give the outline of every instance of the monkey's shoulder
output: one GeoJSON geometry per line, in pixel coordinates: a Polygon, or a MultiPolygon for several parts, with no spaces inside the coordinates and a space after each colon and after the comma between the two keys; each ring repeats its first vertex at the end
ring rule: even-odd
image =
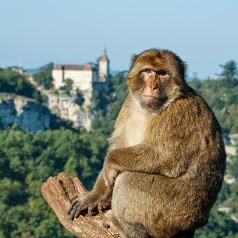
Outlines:
{"type": "Polygon", "coordinates": [[[176,115],[180,117],[185,117],[182,119],[191,118],[198,118],[196,119],[202,118],[206,118],[214,119],[214,114],[212,110],[201,96],[192,94],[187,94],[175,100],[168,108],[167,113],[169,114],[176,115]]]}
{"type": "MultiPolygon", "coordinates": [[[[193,94],[187,94],[177,99],[173,102],[164,110],[153,118],[157,123],[159,130],[164,130],[168,131],[173,129],[175,130],[179,130],[182,132],[185,128],[189,128],[189,130],[197,131],[202,129],[211,130],[216,130],[220,133],[221,129],[219,124],[212,110],[201,96],[193,94]]],[[[153,123],[155,126],[155,121],[153,123]]]]}

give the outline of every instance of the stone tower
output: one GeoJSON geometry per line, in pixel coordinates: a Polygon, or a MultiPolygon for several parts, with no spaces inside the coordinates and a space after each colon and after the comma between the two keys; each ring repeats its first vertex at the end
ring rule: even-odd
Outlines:
{"type": "Polygon", "coordinates": [[[108,81],[109,75],[109,61],[108,57],[106,53],[106,49],[104,49],[104,52],[102,56],[100,57],[99,62],[99,82],[106,83],[108,81]]]}

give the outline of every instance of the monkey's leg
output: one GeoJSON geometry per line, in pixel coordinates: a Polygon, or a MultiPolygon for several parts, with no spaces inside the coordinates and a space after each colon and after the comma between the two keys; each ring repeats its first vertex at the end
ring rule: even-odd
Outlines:
{"type": "Polygon", "coordinates": [[[127,172],[123,172],[118,176],[116,180],[112,198],[112,215],[117,221],[126,237],[131,238],[147,238],[151,237],[147,231],[143,223],[150,215],[150,211],[147,207],[146,203],[148,202],[142,193],[138,192],[136,187],[138,183],[137,178],[133,178],[136,180],[131,184],[130,175],[136,173],[127,172]]]}
{"type": "Polygon", "coordinates": [[[122,225],[123,229],[128,238],[152,238],[148,233],[144,226],[141,224],[132,224],[122,220],[119,221],[123,224],[122,225]]]}
{"type": "Polygon", "coordinates": [[[110,210],[104,215],[103,225],[108,228],[110,228],[111,232],[114,234],[118,234],[120,238],[150,238],[150,237],[144,227],[140,224],[131,224],[122,219],[120,219],[120,224],[113,214],[113,212],[114,211],[110,210]],[[121,226],[121,224],[124,228],[124,231],[121,226]]]}
{"type": "Polygon", "coordinates": [[[186,230],[195,227],[190,224],[189,215],[188,217],[190,206],[194,205],[187,202],[186,192],[183,192],[188,190],[187,184],[183,183],[182,189],[177,187],[177,180],[168,179],[163,176],[137,172],[126,171],[118,175],[113,192],[112,201],[112,211],[114,216],[120,225],[124,233],[131,238],[147,238],[151,236],[154,238],[192,238],[194,233],[186,230]]]}
{"type": "Polygon", "coordinates": [[[106,212],[103,219],[103,225],[108,228],[110,228],[110,231],[115,235],[119,235],[120,238],[128,238],[123,232],[123,231],[120,225],[117,220],[114,216],[112,212],[112,210],[110,210],[106,212]]]}

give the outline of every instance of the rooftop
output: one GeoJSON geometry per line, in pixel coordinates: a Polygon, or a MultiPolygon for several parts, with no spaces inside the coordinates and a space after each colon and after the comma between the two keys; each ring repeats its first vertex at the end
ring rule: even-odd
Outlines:
{"type": "Polygon", "coordinates": [[[104,49],[104,53],[103,54],[100,58],[100,61],[109,61],[108,58],[106,51],[106,49],[104,49]]]}
{"type": "Polygon", "coordinates": [[[83,71],[92,71],[93,69],[92,70],[92,65],[88,64],[80,65],[82,64],[56,64],[53,69],[56,70],[68,70],[83,71]]]}

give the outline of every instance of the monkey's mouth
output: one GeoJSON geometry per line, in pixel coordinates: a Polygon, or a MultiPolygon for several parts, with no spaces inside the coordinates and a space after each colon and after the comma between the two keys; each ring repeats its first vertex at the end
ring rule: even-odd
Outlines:
{"type": "Polygon", "coordinates": [[[168,100],[168,97],[165,95],[156,95],[158,96],[150,95],[142,95],[144,99],[144,101],[149,101],[147,102],[152,101],[159,102],[157,101],[161,102],[164,102],[168,100]]]}
{"type": "Polygon", "coordinates": [[[150,95],[141,95],[144,97],[142,99],[144,103],[148,104],[155,103],[159,100],[159,97],[158,96],[150,95]]]}
{"type": "Polygon", "coordinates": [[[143,95],[143,97],[148,98],[160,99],[159,98],[158,96],[148,95],[143,95]]]}
{"type": "Polygon", "coordinates": [[[165,95],[156,95],[158,96],[153,95],[143,94],[143,98],[140,99],[142,99],[141,102],[142,107],[152,109],[154,111],[160,110],[164,106],[168,99],[169,98],[165,95]]]}

